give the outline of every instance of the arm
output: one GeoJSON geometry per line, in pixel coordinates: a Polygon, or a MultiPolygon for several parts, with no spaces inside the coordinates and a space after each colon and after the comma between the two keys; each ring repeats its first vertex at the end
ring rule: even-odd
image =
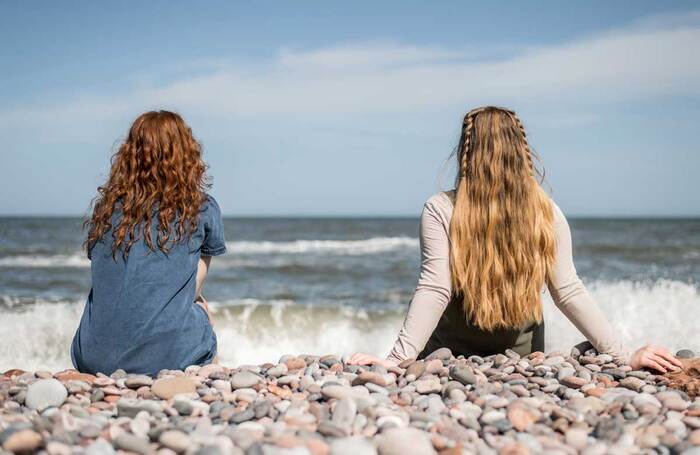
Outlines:
{"type": "Polygon", "coordinates": [[[205,280],[207,275],[211,260],[212,256],[201,256],[198,263],[196,278],[196,287],[195,300],[203,299],[202,296],[202,291],[205,280]]]}
{"type": "Polygon", "coordinates": [[[420,234],[421,256],[421,267],[419,281],[402,328],[388,357],[388,362],[396,364],[408,358],[416,358],[428,341],[447,305],[451,296],[451,280],[449,260],[449,217],[445,210],[441,210],[429,201],[425,206],[421,217],[420,234]]]}
{"type": "Polygon", "coordinates": [[[652,368],[664,373],[668,370],[676,370],[683,365],[664,348],[651,345],[640,348],[631,355],[617,338],[612,328],[596,303],[591,297],[579,278],[574,265],[572,255],[572,246],[570,229],[567,221],[560,209],[554,204],[554,223],[557,242],[557,251],[553,268],[548,281],[549,290],[557,306],[566,316],[584,335],[599,352],[608,353],[616,359],[627,363],[634,369],[640,369],[644,367],[652,368]]]}
{"type": "Polygon", "coordinates": [[[559,207],[553,204],[554,226],[557,245],[557,249],[554,263],[548,279],[548,287],[555,304],[562,312],[591,343],[599,352],[611,354],[616,360],[629,361],[630,355],[616,336],[610,324],[579,278],[573,262],[571,232],[567,221],[559,207]]]}
{"type": "Polygon", "coordinates": [[[196,301],[204,301],[202,294],[202,290],[208,271],[212,257],[226,253],[226,246],[224,234],[224,227],[220,209],[215,199],[211,196],[207,196],[205,207],[201,215],[204,232],[204,238],[201,247],[196,276],[196,292],[195,297],[196,301]]]}

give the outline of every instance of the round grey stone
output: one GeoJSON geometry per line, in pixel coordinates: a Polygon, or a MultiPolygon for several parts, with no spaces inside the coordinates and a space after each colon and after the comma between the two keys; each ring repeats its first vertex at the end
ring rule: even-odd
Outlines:
{"type": "Polygon", "coordinates": [[[450,349],[445,347],[443,347],[436,350],[430,354],[424,360],[428,361],[436,359],[442,360],[446,360],[452,357],[452,353],[450,349]]]}
{"type": "Polygon", "coordinates": [[[242,371],[234,374],[231,380],[232,386],[234,389],[249,388],[255,385],[260,381],[260,377],[253,373],[248,371],[242,371]]]}
{"type": "Polygon", "coordinates": [[[568,367],[564,367],[559,369],[557,376],[558,380],[560,380],[560,381],[565,378],[573,376],[577,373],[576,372],[573,368],[568,367]]]}
{"type": "Polygon", "coordinates": [[[377,455],[377,448],[367,439],[363,437],[356,436],[354,437],[338,438],[332,441],[330,445],[332,455],[377,455]]]}
{"type": "Polygon", "coordinates": [[[235,414],[231,417],[230,421],[237,424],[248,421],[254,418],[255,416],[254,410],[250,406],[243,411],[239,412],[235,414]]]}
{"type": "Polygon", "coordinates": [[[118,449],[145,455],[151,452],[149,441],[146,439],[137,437],[128,433],[120,433],[113,441],[113,445],[118,449]]]}
{"type": "Polygon", "coordinates": [[[191,443],[190,437],[184,433],[180,431],[174,430],[169,430],[163,432],[158,439],[161,444],[177,453],[182,453],[186,451],[189,447],[191,443]]]}
{"type": "Polygon", "coordinates": [[[333,410],[332,422],[339,427],[345,429],[351,426],[357,414],[357,404],[352,398],[344,397],[337,402],[333,410]]]}
{"type": "Polygon", "coordinates": [[[388,455],[423,454],[428,455],[436,453],[431,442],[429,434],[412,427],[396,427],[383,431],[378,439],[378,450],[380,455],[388,455]]]}
{"type": "Polygon", "coordinates": [[[159,402],[152,400],[143,400],[127,398],[121,398],[117,403],[117,409],[119,417],[126,417],[133,418],[140,412],[145,411],[151,414],[163,411],[162,410],[162,406],[159,402]]]}
{"type": "Polygon", "coordinates": [[[101,438],[96,440],[87,447],[84,451],[85,455],[112,455],[116,453],[112,445],[104,439],[101,438]]]}
{"type": "Polygon", "coordinates": [[[686,349],[681,349],[676,353],[676,357],[680,359],[688,359],[696,357],[696,355],[692,350],[686,349]]]}
{"type": "Polygon", "coordinates": [[[450,369],[449,375],[451,379],[453,379],[459,382],[464,385],[472,385],[477,382],[475,374],[471,370],[470,368],[463,366],[458,366],[450,369]]]}
{"type": "MultiPolygon", "coordinates": [[[[211,445],[206,446],[202,447],[195,452],[196,455],[224,455],[221,449],[217,446],[211,445]]],[[[243,453],[241,449],[236,449],[238,450],[242,453],[243,453]]],[[[234,454],[239,453],[239,452],[233,452],[234,454]]]]}
{"type": "Polygon", "coordinates": [[[173,408],[178,411],[181,416],[187,416],[191,415],[193,411],[193,407],[192,403],[186,400],[178,400],[173,403],[173,408]]]}

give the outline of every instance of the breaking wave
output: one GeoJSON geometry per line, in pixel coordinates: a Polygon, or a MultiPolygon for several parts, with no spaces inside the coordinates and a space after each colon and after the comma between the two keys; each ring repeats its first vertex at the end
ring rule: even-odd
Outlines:
{"type": "MultiPolygon", "coordinates": [[[[370,307],[352,307],[344,305],[305,305],[289,300],[239,299],[212,303],[221,361],[227,365],[256,364],[276,361],[282,354],[349,354],[358,350],[384,356],[388,352],[401,325],[407,308],[405,305],[377,305],[370,307]]],[[[678,315],[697,315],[700,308],[700,292],[695,285],[669,280],[660,280],[652,283],[625,281],[591,283],[589,290],[624,342],[632,348],[652,341],[674,350],[683,348],[700,349],[696,323],[678,315]]],[[[84,302],[20,302],[0,314],[0,339],[13,341],[0,344],[0,371],[16,367],[26,369],[57,369],[70,367],[69,346],[80,317],[84,302]]],[[[557,309],[547,296],[544,303],[547,328],[547,350],[566,350],[584,338],[557,309]]]]}

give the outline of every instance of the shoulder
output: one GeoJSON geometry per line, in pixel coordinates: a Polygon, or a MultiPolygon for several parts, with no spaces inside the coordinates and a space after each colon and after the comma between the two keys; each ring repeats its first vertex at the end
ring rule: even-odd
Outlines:
{"type": "Polygon", "coordinates": [[[200,211],[205,212],[220,214],[221,211],[218,203],[214,197],[208,194],[205,195],[205,200],[200,211]]]}
{"type": "Polygon", "coordinates": [[[553,224],[556,226],[561,225],[568,224],[565,216],[563,212],[553,199],[550,200],[552,206],[553,224]]]}
{"type": "Polygon", "coordinates": [[[200,210],[200,218],[206,223],[215,223],[219,221],[222,216],[220,207],[218,203],[214,197],[208,194],[207,193],[205,199],[200,210]]]}
{"type": "Polygon", "coordinates": [[[423,217],[429,216],[436,219],[448,227],[452,215],[453,207],[454,191],[449,191],[447,192],[440,192],[433,195],[425,202],[423,210],[423,217]]]}
{"type": "Polygon", "coordinates": [[[449,191],[437,193],[428,198],[423,207],[428,207],[436,209],[444,212],[448,211],[452,211],[454,203],[453,204],[454,196],[454,190],[449,191]]]}

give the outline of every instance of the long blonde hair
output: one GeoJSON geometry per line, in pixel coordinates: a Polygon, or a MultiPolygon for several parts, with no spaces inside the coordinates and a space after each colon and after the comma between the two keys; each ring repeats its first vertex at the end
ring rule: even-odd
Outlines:
{"type": "Polygon", "coordinates": [[[520,327],[529,322],[542,320],[540,292],[554,261],[556,245],[553,229],[553,210],[551,201],[537,180],[538,173],[533,163],[533,154],[528,145],[523,125],[515,113],[506,109],[489,106],[472,110],[465,116],[457,154],[459,165],[453,214],[450,226],[450,247],[451,275],[454,292],[462,302],[468,321],[485,330],[520,327]]]}

